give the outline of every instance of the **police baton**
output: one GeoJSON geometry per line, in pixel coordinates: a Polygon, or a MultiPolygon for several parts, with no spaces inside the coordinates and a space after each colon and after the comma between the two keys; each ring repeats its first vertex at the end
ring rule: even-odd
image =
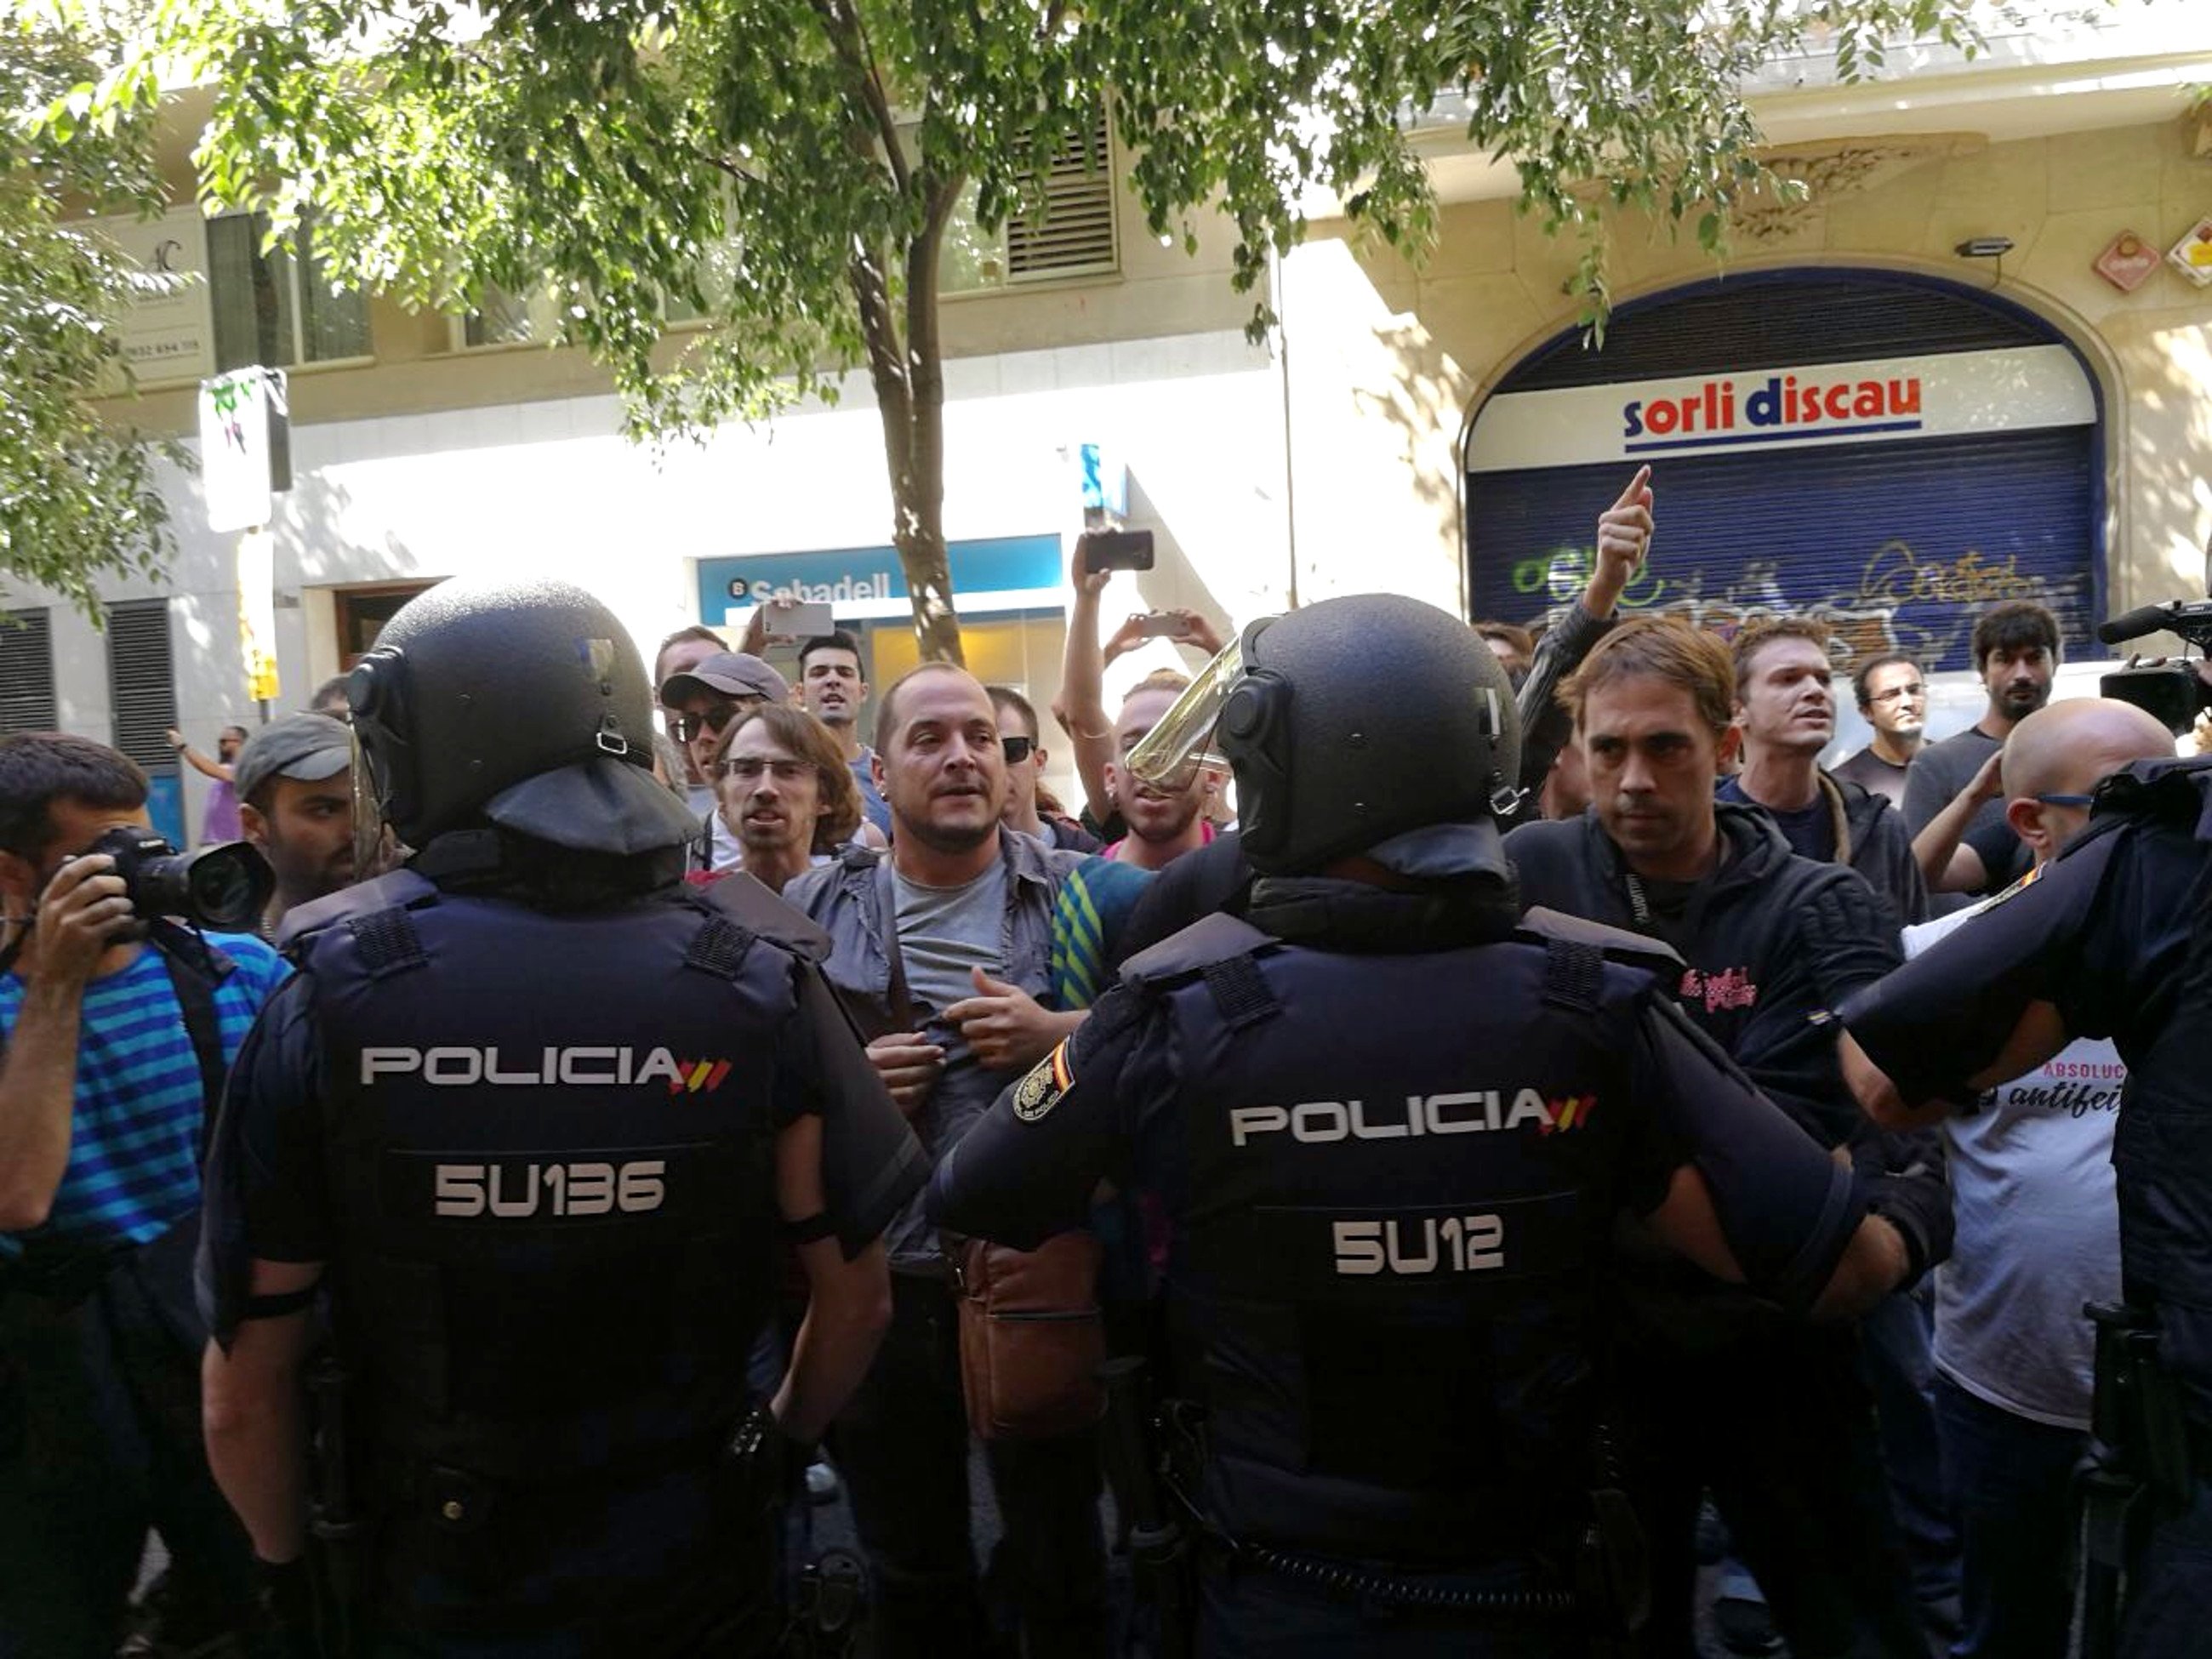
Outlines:
{"type": "Polygon", "coordinates": [[[1109,1358],[1097,1372],[1105,1391],[1104,1461],[1118,1506],[1127,1523],[1132,1563],[1140,1586],[1153,1601],[1158,1619],[1158,1652],[1161,1659],[1184,1659],[1190,1650],[1192,1612],[1184,1580],[1186,1548],[1182,1528],[1164,1504],[1148,1420],[1144,1359],[1133,1355],[1109,1358]]]}
{"type": "Polygon", "coordinates": [[[346,1396],[350,1379],[336,1357],[326,1352],[312,1368],[307,1382],[314,1420],[313,1440],[314,1491],[310,1507],[310,1529],[318,1545],[321,1646],[328,1659],[352,1659],[358,1649],[356,1613],[361,1589],[358,1557],[363,1526],[355,1507],[349,1468],[346,1396]]]}

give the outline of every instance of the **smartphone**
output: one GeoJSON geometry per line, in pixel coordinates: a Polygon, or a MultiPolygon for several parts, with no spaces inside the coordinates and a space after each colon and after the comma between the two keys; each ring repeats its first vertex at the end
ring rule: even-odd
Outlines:
{"type": "Polygon", "coordinates": [[[1155,611],[1142,617],[1139,631],[1141,636],[1151,638],[1164,637],[1172,639],[1182,637],[1186,624],[1183,617],[1176,612],[1155,611]]]}
{"type": "Polygon", "coordinates": [[[1149,571],[1154,568],[1154,538],[1152,531],[1087,532],[1085,537],[1085,563],[1091,572],[1112,569],[1149,571]]]}
{"type": "Polygon", "coordinates": [[[834,629],[831,605],[825,602],[769,602],[768,611],[768,637],[773,641],[798,641],[830,634],[834,629]]]}

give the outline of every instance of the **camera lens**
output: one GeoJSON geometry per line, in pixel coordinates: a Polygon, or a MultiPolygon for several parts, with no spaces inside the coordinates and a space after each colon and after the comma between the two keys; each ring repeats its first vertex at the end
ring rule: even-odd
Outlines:
{"type": "Polygon", "coordinates": [[[185,903],[180,912],[201,927],[225,932],[250,931],[266,902],[274,878],[260,853],[246,842],[231,842],[204,849],[187,859],[178,860],[185,903]]]}

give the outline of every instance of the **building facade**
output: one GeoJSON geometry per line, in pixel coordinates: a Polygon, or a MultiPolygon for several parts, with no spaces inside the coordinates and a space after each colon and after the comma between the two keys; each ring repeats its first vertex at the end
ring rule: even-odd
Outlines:
{"type": "MultiPolygon", "coordinates": [[[[1188,605],[1225,626],[1330,593],[1389,588],[1470,615],[1530,621],[1572,596],[1590,555],[1591,526],[1638,464],[1652,465],[1660,529],[1651,567],[1628,601],[1721,623],[1780,606],[1828,616],[1846,649],[1906,648],[1957,672],[1974,609],[1997,598],[2040,598],[2060,612],[2075,656],[2106,614],[2203,588],[2212,498],[2212,232],[2200,263],[2165,258],[2212,210],[2212,131],[2184,90],[2212,82],[2212,11],[2189,0],[2154,0],[2089,27],[2045,20],[1994,35],[1982,57],[1893,52],[1887,81],[1846,88],[1818,61],[1777,65],[1755,91],[1772,148],[1808,190],[1744,214],[1725,264],[1634,215],[1612,221],[1613,319],[1601,343],[1586,340],[1565,284],[1577,254],[1512,212],[1510,173],[1467,149],[1445,106],[1420,136],[1443,204],[1440,242],[1419,267],[1365,247],[1318,202],[1313,235],[1275,274],[1276,336],[1251,345],[1218,226],[1193,258],[1152,242],[1111,190],[1067,246],[1016,264],[1004,247],[968,248],[944,313],[948,362],[945,521],[971,664],[1048,703],[1058,690],[1066,544],[1080,524],[1075,455],[1096,443],[1127,466],[1130,521],[1156,532],[1158,568],[1116,581],[1107,611],[1188,605]]],[[[627,443],[603,378],[580,354],[534,343],[526,301],[466,320],[330,295],[311,262],[258,261],[247,225],[202,226],[187,213],[161,227],[168,258],[207,271],[204,311],[147,319],[136,421],[187,433],[198,374],[272,354],[290,365],[292,485],[275,511],[278,707],[294,707],[368,645],[394,606],[428,581],[477,569],[566,575],[603,594],[646,649],[687,621],[737,628],[763,592],[821,598],[866,636],[878,687],[913,660],[877,422],[865,374],[840,399],[657,453],[627,443]]],[[[248,722],[233,538],[207,532],[195,481],[171,484],[180,545],[167,585],[117,586],[117,649],[47,595],[0,593],[32,625],[0,642],[0,715],[121,739],[143,762],[167,758],[148,735],[178,722],[205,748],[222,722],[248,722]]],[[[1115,684],[1174,655],[1158,643],[1115,666],[1115,684]]]]}

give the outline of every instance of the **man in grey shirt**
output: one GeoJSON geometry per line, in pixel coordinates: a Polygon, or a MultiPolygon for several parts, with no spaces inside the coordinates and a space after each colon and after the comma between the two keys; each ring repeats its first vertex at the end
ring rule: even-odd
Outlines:
{"type": "MultiPolygon", "coordinates": [[[[1063,887],[1075,882],[1146,879],[1086,854],[1058,851],[1001,824],[1008,779],[992,702],[981,684],[952,665],[929,662],[894,684],[879,704],[873,764],[895,827],[887,855],[854,847],[787,884],[782,896],[828,930],[833,946],[824,970],[866,1039],[868,1054],[933,1161],[942,1158],[1011,1081],[1050,1052],[1085,1017],[1054,977],[1054,920],[1063,887]]],[[[969,1438],[957,1355],[956,1292],[935,1235],[915,1203],[901,1212],[885,1236],[892,1266],[893,1319],[876,1363],[829,1437],[874,1573],[878,1655],[981,1652],[990,1646],[970,1543],[967,1469],[969,1438]]],[[[989,1582],[1019,1626],[1024,1651],[1103,1658],[1107,1622],[1096,1442],[1089,1433],[1049,1439],[990,1441],[985,1451],[1006,1527],[989,1582]]]]}
{"type": "MultiPolygon", "coordinates": [[[[1972,639],[1973,661],[1988,693],[1988,709],[1966,731],[1922,748],[1911,763],[1905,784],[1904,817],[1931,891],[1954,890],[1940,868],[1932,870],[1922,840],[1932,822],[1971,787],[2017,723],[2047,703],[2062,651],[2057,620],[2048,609],[2029,601],[2010,601],[1993,606],[1977,620],[1972,639]]],[[[1966,826],[1966,833],[1996,832],[2002,824],[2003,802],[1996,797],[1984,802],[1966,826]]],[[[2025,868],[2024,854],[2015,865],[2009,854],[2003,868],[1989,872],[1991,891],[2008,884],[2025,868]]]]}

